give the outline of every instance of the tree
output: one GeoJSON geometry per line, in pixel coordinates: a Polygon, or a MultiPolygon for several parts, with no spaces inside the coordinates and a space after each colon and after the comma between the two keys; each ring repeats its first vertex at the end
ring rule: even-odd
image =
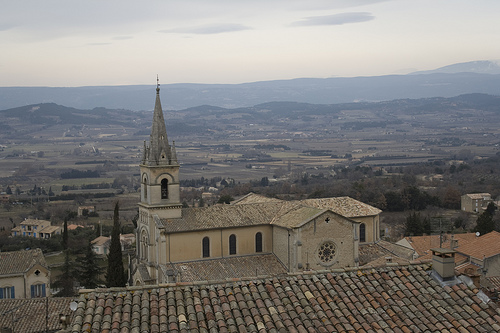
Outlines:
{"type": "Polygon", "coordinates": [[[103,268],[99,265],[100,259],[94,252],[92,249],[92,245],[90,239],[86,248],[85,256],[77,258],[77,266],[78,276],[80,284],[86,288],[90,289],[94,289],[99,286],[102,282],[100,276],[103,272],[103,268]]]}
{"type": "Polygon", "coordinates": [[[410,213],[406,218],[405,229],[405,235],[408,236],[412,235],[413,236],[417,236],[425,234],[431,234],[431,229],[430,220],[427,218],[421,219],[420,213],[414,212],[410,213]]]}
{"type": "Polygon", "coordinates": [[[495,206],[491,201],[488,205],[486,210],[478,217],[476,226],[473,231],[478,232],[479,232],[481,236],[492,231],[495,230],[495,222],[493,218],[496,208],[495,206]]]}
{"type": "Polygon", "coordinates": [[[74,281],[73,266],[69,254],[69,250],[65,250],[65,259],[62,270],[62,274],[59,277],[54,283],[55,287],[61,288],[59,292],[54,296],[61,297],[71,297],[75,295],[74,286],[74,281]]]}
{"type": "Polygon", "coordinates": [[[231,204],[229,203],[235,199],[231,196],[231,195],[225,194],[227,195],[223,195],[219,198],[218,203],[220,203],[231,204]]]}
{"type": "Polygon", "coordinates": [[[6,194],[11,195],[12,194],[12,190],[11,190],[10,186],[7,186],[6,190],[6,194]]]}
{"type": "Polygon", "coordinates": [[[68,223],[68,218],[65,218],[64,221],[63,233],[63,237],[62,241],[63,249],[66,250],[68,249],[68,237],[69,239],[68,230],[68,226],[67,221],[68,223]]]}
{"type": "Polygon", "coordinates": [[[114,210],[113,223],[113,228],[111,236],[111,242],[108,257],[108,268],[106,278],[106,283],[108,287],[125,287],[127,280],[123,266],[123,262],[120,239],[120,233],[119,210],[119,202],[116,202],[114,210]]]}

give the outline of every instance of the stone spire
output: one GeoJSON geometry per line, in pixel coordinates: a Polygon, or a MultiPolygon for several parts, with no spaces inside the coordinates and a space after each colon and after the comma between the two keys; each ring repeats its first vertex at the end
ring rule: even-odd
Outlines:
{"type": "Polygon", "coordinates": [[[172,159],[172,151],[168,141],[165,123],[159,94],[160,90],[160,84],[157,82],[156,94],[156,98],[154,110],[153,120],[150,138],[149,146],[145,147],[145,151],[143,159],[143,164],[152,166],[157,165],[166,165],[177,164],[176,159],[172,159]]]}

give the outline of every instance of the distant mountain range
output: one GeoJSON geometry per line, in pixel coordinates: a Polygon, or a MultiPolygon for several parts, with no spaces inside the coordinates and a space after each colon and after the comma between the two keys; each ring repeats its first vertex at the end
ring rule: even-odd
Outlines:
{"type": "MultiPolygon", "coordinates": [[[[478,93],[500,95],[500,66],[494,61],[475,61],[447,66],[430,71],[415,72],[407,75],[393,75],[369,77],[307,78],[267,81],[238,84],[162,84],[162,102],[164,109],[177,110],[203,105],[209,105],[227,108],[246,107],[274,101],[286,101],[303,103],[324,104],[346,103],[364,101],[384,101],[408,98],[451,97],[463,94],[478,93]]],[[[61,87],[0,87],[0,110],[40,103],[55,103],[81,109],[90,109],[101,107],[110,109],[143,110],[153,110],[155,87],[151,85],[130,85],[128,86],[96,86],[67,88],[61,87]]]]}

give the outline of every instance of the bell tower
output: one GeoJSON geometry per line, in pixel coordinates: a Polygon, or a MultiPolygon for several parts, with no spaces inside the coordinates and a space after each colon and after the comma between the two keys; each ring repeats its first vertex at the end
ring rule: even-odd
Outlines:
{"type": "Polygon", "coordinates": [[[151,221],[153,215],[157,215],[161,219],[170,218],[180,218],[182,206],[180,202],[179,183],[179,167],[176,154],[175,143],[169,145],[163,113],[160,98],[160,86],[157,82],[156,97],[152,126],[149,144],[148,146],[145,140],[142,161],[140,165],[141,183],[141,200],[139,204],[140,221],[144,223],[151,221]]]}

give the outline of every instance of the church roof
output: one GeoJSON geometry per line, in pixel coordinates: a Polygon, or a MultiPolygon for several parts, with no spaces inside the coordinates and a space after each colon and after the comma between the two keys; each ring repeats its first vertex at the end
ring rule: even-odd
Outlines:
{"type": "Polygon", "coordinates": [[[314,272],[263,278],[234,279],[213,283],[204,282],[168,284],[156,286],[132,287],[125,289],[88,290],[81,293],[71,326],[72,331],[161,332],[320,332],[460,332],[464,331],[491,332],[500,330],[500,311],[493,305],[484,303],[478,296],[478,290],[469,288],[464,284],[442,287],[429,276],[426,264],[360,270],[356,269],[314,272]]]}
{"type": "MultiPolygon", "coordinates": [[[[346,196],[346,197],[321,198],[313,199],[306,199],[298,201],[305,206],[314,207],[321,209],[328,209],[342,216],[350,218],[368,216],[372,216],[380,214],[381,210],[372,206],[346,196]]],[[[283,202],[283,200],[267,197],[254,193],[250,193],[232,203],[234,205],[260,203],[271,202],[283,202]]]]}
{"type": "Polygon", "coordinates": [[[382,211],[379,209],[354,199],[349,197],[335,197],[331,198],[309,199],[301,200],[303,204],[314,207],[332,210],[334,212],[345,217],[352,218],[356,217],[373,216],[380,214],[382,211]]]}
{"type": "Polygon", "coordinates": [[[41,249],[37,248],[32,250],[15,251],[11,252],[0,252],[0,275],[17,274],[21,274],[26,272],[32,267],[37,264],[42,266],[47,267],[45,259],[41,249]]]}
{"type": "Polygon", "coordinates": [[[278,201],[276,202],[268,202],[248,204],[225,205],[221,204],[208,207],[198,208],[186,208],[182,210],[182,217],[177,219],[166,219],[160,220],[164,230],[169,233],[222,228],[239,227],[270,224],[288,228],[297,228],[327,210],[318,208],[305,206],[299,202],[293,201],[278,201]]]}

